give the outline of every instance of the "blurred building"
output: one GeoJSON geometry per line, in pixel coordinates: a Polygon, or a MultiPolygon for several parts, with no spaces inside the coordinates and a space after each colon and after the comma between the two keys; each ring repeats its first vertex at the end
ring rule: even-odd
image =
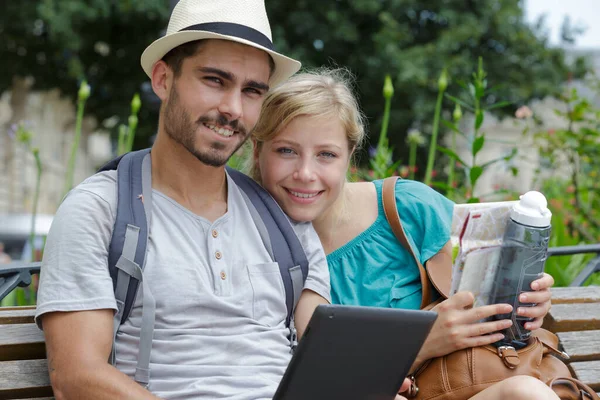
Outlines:
{"type": "MultiPolygon", "coordinates": [[[[34,158],[30,151],[11,134],[16,124],[23,123],[33,136],[32,145],[39,148],[43,168],[38,213],[53,214],[58,206],[64,193],[66,170],[74,137],[76,114],[76,108],[71,100],[62,96],[58,90],[54,90],[39,92],[30,90],[31,81],[27,79],[15,79],[12,89],[0,95],[0,213],[16,213],[31,212],[36,180],[36,170],[34,158]]],[[[97,167],[110,158],[111,154],[110,138],[108,133],[96,130],[97,125],[93,117],[84,118],[80,145],[78,150],[74,175],[74,184],[78,183],[93,173],[97,167]]]]}

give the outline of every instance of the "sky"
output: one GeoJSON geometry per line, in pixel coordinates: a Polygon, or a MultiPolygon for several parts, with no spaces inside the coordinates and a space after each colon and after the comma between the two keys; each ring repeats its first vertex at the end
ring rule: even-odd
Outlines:
{"type": "Polygon", "coordinates": [[[569,14],[572,25],[576,26],[580,24],[587,28],[584,34],[577,37],[575,48],[600,48],[600,0],[525,0],[525,10],[528,21],[535,22],[539,16],[546,13],[546,26],[550,32],[550,44],[555,45],[560,45],[560,28],[565,16],[569,14]]]}

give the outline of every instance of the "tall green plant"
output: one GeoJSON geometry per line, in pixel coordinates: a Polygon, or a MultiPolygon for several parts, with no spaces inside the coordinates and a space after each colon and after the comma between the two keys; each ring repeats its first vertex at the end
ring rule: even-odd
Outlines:
{"type": "MultiPolygon", "coordinates": [[[[14,136],[17,142],[25,147],[34,157],[36,169],[36,177],[32,205],[29,242],[31,252],[30,256],[32,261],[37,261],[35,241],[35,231],[40,191],[41,183],[41,178],[43,171],[43,167],[39,153],[39,148],[33,145],[33,133],[27,127],[25,123],[20,123],[15,127],[14,136]]],[[[18,288],[3,300],[0,306],[25,305],[35,304],[35,290],[31,285],[29,290],[18,288]]]]}
{"type": "Polygon", "coordinates": [[[394,94],[394,89],[390,75],[386,75],[383,88],[383,95],[385,102],[382,126],[375,154],[370,158],[370,166],[373,173],[369,178],[374,179],[382,179],[394,174],[397,170],[401,161],[399,160],[395,162],[393,160],[393,149],[389,144],[388,136],[387,135],[391,105],[391,101],[394,94]]]}
{"type": "Polygon", "coordinates": [[[73,186],[73,181],[74,171],[77,153],[81,136],[83,116],[84,114],[85,104],[90,95],[90,87],[84,79],[80,85],[78,93],[77,110],[75,133],[73,142],[71,148],[71,152],[67,167],[64,192],[64,196],[70,191],[73,186]]]}
{"type": "Polygon", "coordinates": [[[117,154],[120,155],[131,151],[133,147],[133,144],[138,123],[138,113],[141,107],[141,101],[140,97],[137,92],[133,97],[130,106],[131,110],[130,115],[128,118],[128,125],[121,124],[119,127],[117,154]]]}
{"type": "Polygon", "coordinates": [[[440,114],[441,116],[443,98],[448,85],[448,79],[447,70],[444,68],[438,80],[438,94],[435,108],[433,125],[427,164],[424,181],[425,185],[430,185],[433,172],[433,169],[436,156],[436,152],[439,128],[440,114]]]}
{"type": "MultiPolygon", "coordinates": [[[[565,128],[540,132],[535,135],[536,140],[539,145],[540,155],[556,170],[563,171],[566,182],[565,189],[557,200],[563,206],[570,211],[569,223],[573,230],[584,240],[591,243],[600,241],[600,185],[599,181],[600,161],[600,109],[578,94],[577,89],[570,89],[561,97],[566,106],[566,111],[554,111],[565,119],[565,128]]],[[[597,87],[600,94],[600,82],[594,80],[589,83],[588,87],[597,87]]]]}
{"type": "MultiPolygon", "coordinates": [[[[514,158],[517,153],[516,147],[507,155],[499,157],[481,164],[477,163],[477,156],[484,146],[486,142],[485,133],[481,130],[484,120],[484,112],[490,110],[506,106],[511,103],[502,101],[486,106],[483,105],[483,99],[489,96],[490,92],[488,88],[487,75],[483,67],[483,62],[480,56],[477,70],[473,73],[471,82],[466,85],[460,84],[468,93],[468,100],[464,100],[446,93],[446,97],[453,101],[457,105],[468,110],[474,114],[473,129],[473,135],[468,135],[461,131],[457,123],[447,121],[443,121],[444,125],[467,140],[470,146],[470,153],[471,159],[468,161],[462,159],[457,153],[455,149],[451,149],[440,147],[439,150],[449,156],[452,163],[458,162],[464,171],[467,178],[465,186],[452,191],[453,199],[470,203],[475,203],[480,201],[480,199],[472,195],[478,180],[486,169],[501,161],[507,162],[514,158]]],[[[519,171],[513,170],[513,174],[519,171]]]]}

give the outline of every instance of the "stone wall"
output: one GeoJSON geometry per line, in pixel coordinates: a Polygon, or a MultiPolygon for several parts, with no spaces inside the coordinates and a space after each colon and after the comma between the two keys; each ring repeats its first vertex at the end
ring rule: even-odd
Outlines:
{"type": "MultiPolygon", "coordinates": [[[[31,212],[36,176],[35,161],[32,154],[21,144],[16,142],[9,134],[12,125],[23,122],[33,134],[33,146],[39,148],[43,167],[38,212],[53,214],[61,200],[64,190],[66,171],[75,129],[76,109],[71,99],[62,96],[58,90],[39,92],[31,91],[31,82],[26,79],[15,79],[12,90],[4,93],[0,97],[0,213],[31,212]]],[[[97,130],[96,121],[90,117],[85,117],[82,126],[82,136],[77,154],[76,165],[74,173],[74,185],[94,173],[95,169],[112,156],[109,133],[97,130]]]]}

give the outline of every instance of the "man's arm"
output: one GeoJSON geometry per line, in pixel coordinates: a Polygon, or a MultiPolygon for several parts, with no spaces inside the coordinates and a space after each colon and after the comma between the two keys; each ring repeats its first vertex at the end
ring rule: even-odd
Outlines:
{"type": "Polygon", "coordinates": [[[47,351],[49,375],[56,400],[69,399],[116,399],[120,398],[135,399],[158,399],[140,385],[108,363],[112,345],[113,325],[113,310],[109,309],[71,312],[53,312],[41,316],[43,325],[47,351]]]}
{"type": "Polygon", "coordinates": [[[303,290],[295,310],[294,320],[299,340],[302,337],[316,307],[321,304],[328,304],[330,302],[312,290],[307,289],[303,290]]]}

